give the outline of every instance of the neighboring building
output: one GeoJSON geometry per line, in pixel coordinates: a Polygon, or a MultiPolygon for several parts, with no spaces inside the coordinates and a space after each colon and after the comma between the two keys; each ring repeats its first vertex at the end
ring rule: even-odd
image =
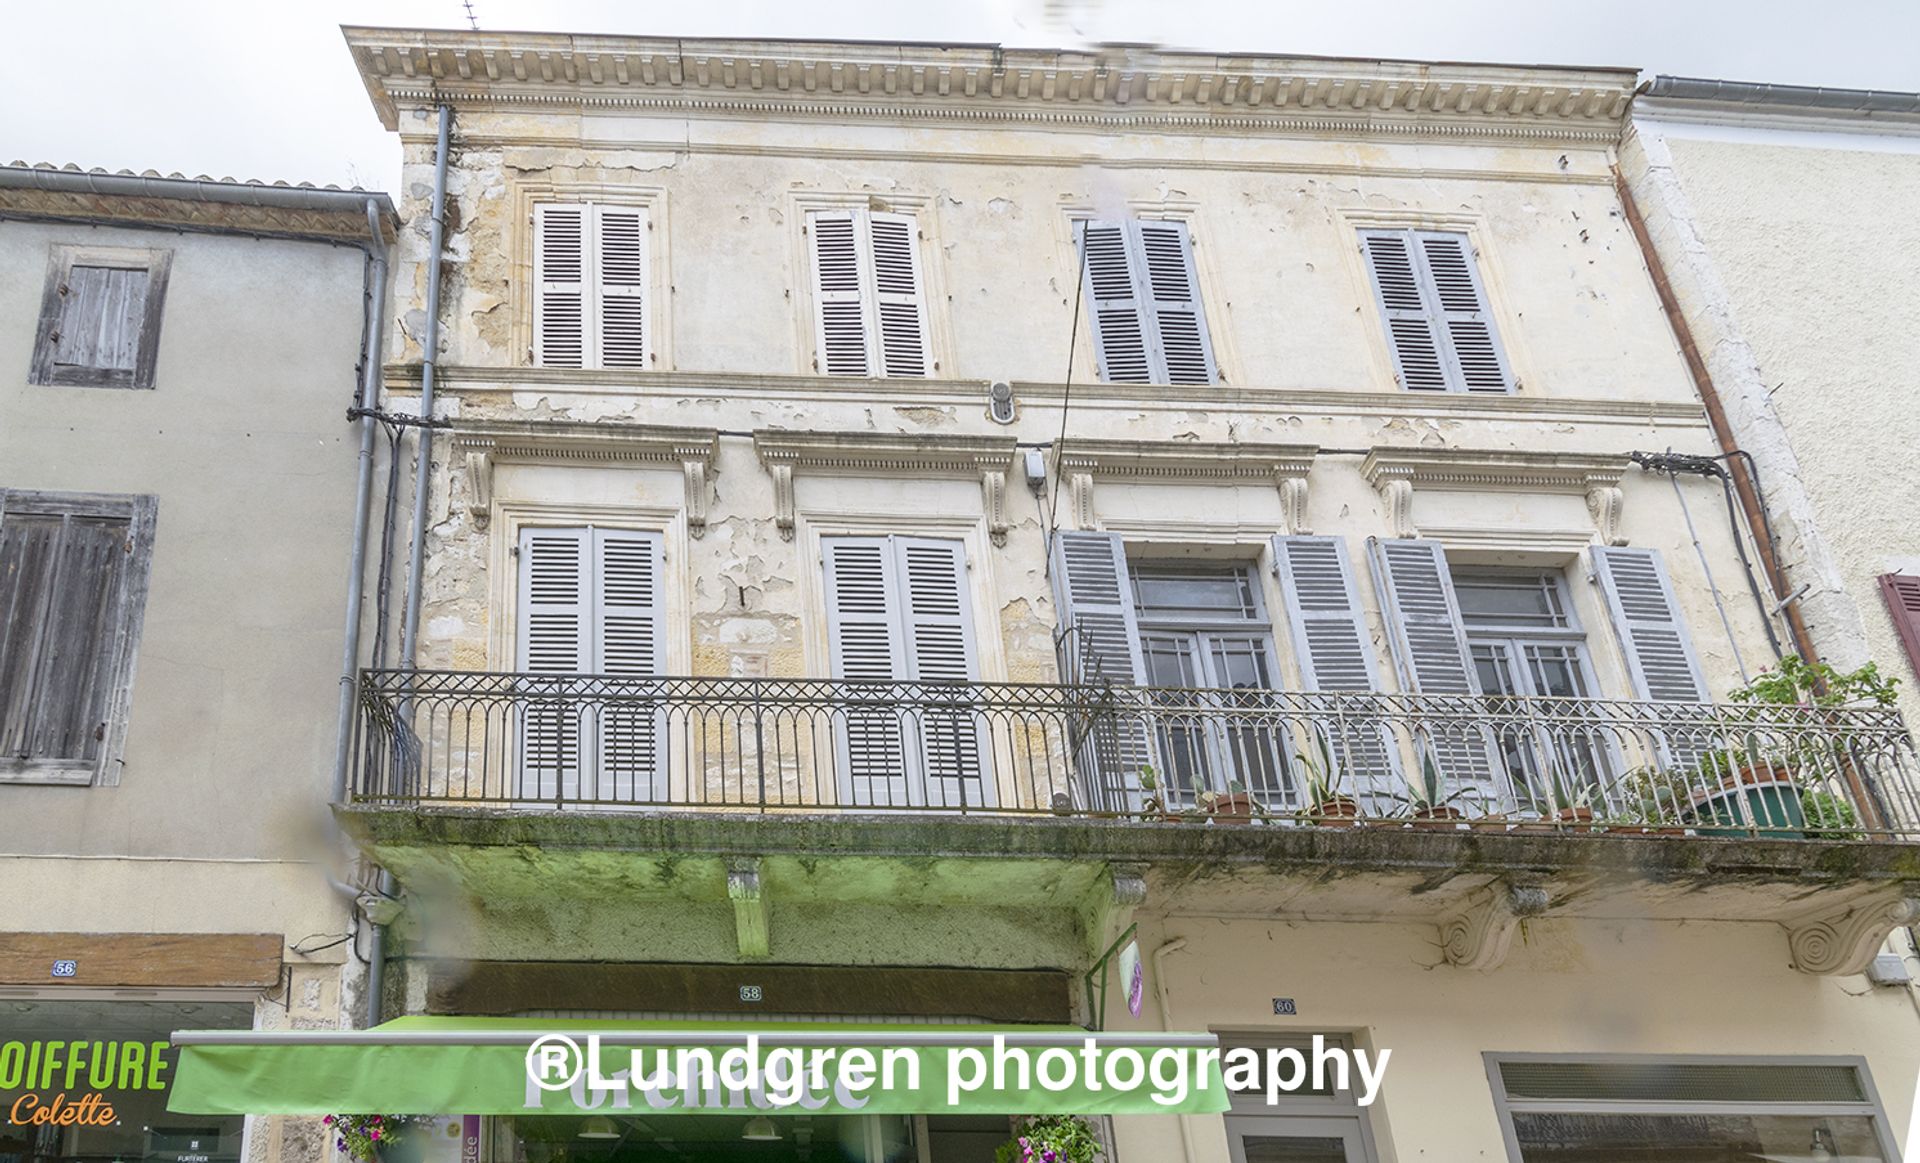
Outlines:
{"type": "Polygon", "coordinates": [[[319,1158],[318,1125],[257,1122],[167,1113],[168,1035],[184,1026],[336,1027],[365,950],[346,902],[328,886],[326,795],[330,792],[357,436],[346,420],[366,339],[370,260],[384,261],[396,222],[385,194],[16,165],[0,168],[0,609],[0,938],[0,1159],[25,1161],[319,1158]],[[102,1094],[111,1124],[72,1123],[77,1103],[102,1094]]]}
{"type": "MultiPolygon", "coordinates": [[[[388,407],[413,408],[431,328],[435,396],[420,667],[366,673],[345,824],[407,899],[390,943],[388,1015],[1073,1022],[1273,1044],[1322,1034],[1393,1055],[1381,1101],[1363,1110],[1344,1092],[1203,1116],[1114,1118],[1118,1160],[1614,1159],[1685,1144],[1699,1156],[1895,1158],[1920,1070],[1913,1006],[1898,963],[1860,977],[1891,930],[1915,915],[1916,764],[1897,715],[1855,711],[1817,720],[1720,701],[1769,662],[1770,602],[1753,600],[1719,485],[1634,468],[1630,452],[1719,452],[1614,182],[1635,75],[1623,71],[961,46],[723,41],[348,29],[373,105],[406,149],[388,407]],[[1140,1019],[1096,1000],[1108,950],[1135,925],[1150,996],[1140,1019]],[[452,116],[443,255],[430,252],[440,110],[452,116]]],[[[618,1139],[623,1158],[727,1158],[744,1133],[767,1160],[799,1159],[836,1138],[846,1159],[984,1160],[1006,1120],[610,1113],[497,1117],[483,1153],[495,1163],[540,1163],[579,1139],[618,1139]]]]}
{"type": "Polygon", "coordinates": [[[1637,98],[1621,161],[1739,445],[1754,458],[1779,531],[1785,570],[1819,651],[1844,669],[1871,660],[1904,682],[1901,706],[1910,722],[1920,718],[1920,471],[1911,451],[1920,446],[1920,413],[1911,407],[1910,368],[1920,361],[1920,214],[1920,95],[1658,77],[1637,98]]]}

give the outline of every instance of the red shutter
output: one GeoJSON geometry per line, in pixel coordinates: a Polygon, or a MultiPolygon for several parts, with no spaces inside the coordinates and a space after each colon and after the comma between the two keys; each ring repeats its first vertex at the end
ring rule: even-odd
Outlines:
{"type": "Polygon", "coordinates": [[[1878,581],[1890,615],[1903,643],[1909,663],[1916,673],[1920,675],[1920,576],[1895,573],[1879,576],[1878,581]]]}

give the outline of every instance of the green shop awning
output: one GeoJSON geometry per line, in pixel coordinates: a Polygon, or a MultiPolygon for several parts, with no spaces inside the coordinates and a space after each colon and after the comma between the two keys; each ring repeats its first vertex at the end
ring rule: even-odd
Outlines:
{"type": "Polygon", "coordinates": [[[1094,1033],[1075,1027],[1029,1026],[752,1023],[659,1023],[411,1016],[357,1031],[179,1031],[172,1038],[181,1051],[168,1109],[188,1114],[599,1114],[638,1113],[736,1114],[750,1110],[843,1114],[1076,1114],[1211,1113],[1228,1109],[1213,1034],[1094,1033]],[[749,1062],[758,1069],[757,1089],[726,1087],[716,1076],[730,1050],[732,1082],[747,1082],[749,1062]],[[588,1083],[586,1057],[597,1041],[599,1077],[619,1084],[599,1091],[588,1083]],[[552,1089],[535,1084],[530,1058],[552,1089]]]}

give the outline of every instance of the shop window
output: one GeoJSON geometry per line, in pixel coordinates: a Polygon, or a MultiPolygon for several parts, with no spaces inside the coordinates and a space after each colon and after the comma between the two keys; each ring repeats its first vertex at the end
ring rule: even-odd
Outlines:
{"type": "Polygon", "coordinates": [[[1763,1062],[1734,1058],[1600,1058],[1583,1060],[1553,1056],[1488,1054],[1489,1070],[1513,1163],[1619,1163],[1623,1160],[1657,1159],[1664,1163],[1716,1163],[1731,1159],[1847,1160],[1851,1163],[1889,1163],[1898,1158],[1885,1116],[1861,1060],[1825,1058],[1763,1062]]]}

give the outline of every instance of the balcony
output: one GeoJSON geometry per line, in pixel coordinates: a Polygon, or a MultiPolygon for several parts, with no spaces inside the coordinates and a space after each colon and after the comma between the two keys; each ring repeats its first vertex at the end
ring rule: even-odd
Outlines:
{"type": "Polygon", "coordinates": [[[496,810],[1082,817],[1194,824],[1835,840],[1920,837],[1920,758],[1897,712],[1594,700],[995,684],[880,684],[801,679],[664,678],[377,670],[361,675],[351,805],[368,808],[457,807],[496,810]]]}

